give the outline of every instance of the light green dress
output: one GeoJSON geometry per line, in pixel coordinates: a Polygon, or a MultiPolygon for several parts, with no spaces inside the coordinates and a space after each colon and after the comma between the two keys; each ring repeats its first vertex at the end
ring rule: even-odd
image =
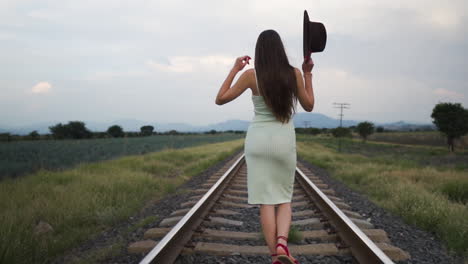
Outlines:
{"type": "Polygon", "coordinates": [[[252,95],[255,115],[250,124],[247,131],[244,146],[245,157],[247,169],[248,204],[277,204],[291,202],[293,191],[294,178],[297,159],[296,158],[296,136],[292,117],[289,122],[284,124],[277,120],[264,101],[263,96],[252,95]]]}

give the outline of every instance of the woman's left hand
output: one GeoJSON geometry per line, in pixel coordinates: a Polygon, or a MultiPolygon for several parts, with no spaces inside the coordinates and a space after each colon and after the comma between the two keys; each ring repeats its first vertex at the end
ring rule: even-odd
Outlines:
{"type": "Polygon", "coordinates": [[[233,67],[233,70],[237,71],[241,71],[246,65],[247,64],[249,64],[249,60],[252,59],[247,55],[240,57],[237,58],[233,67]]]}

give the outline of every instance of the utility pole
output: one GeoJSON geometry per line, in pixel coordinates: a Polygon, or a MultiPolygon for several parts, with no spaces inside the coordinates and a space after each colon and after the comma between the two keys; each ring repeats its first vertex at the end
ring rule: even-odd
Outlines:
{"type": "Polygon", "coordinates": [[[340,127],[342,127],[342,119],[344,115],[343,114],[343,109],[351,109],[349,108],[350,104],[348,103],[332,103],[337,106],[334,107],[336,108],[340,108],[340,115],[339,113],[340,119],[340,127]]]}
{"type": "Polygon", "coordinates": [[[304,128],[308,128],[308,126],[310,122],[311,121],[303,121],[304,125],[304,128]]]}
{"type": "MultiPolygon", "coordinates": [[[[348,103],[333,103],[334,106],[335,104],[335,108],[340,108],[340,115],[339,113],[340,119],[340,126],[338,127],[342,128],[342,120],[344,115],[343,113],[343,109],[350,109],[350,104],[348,103]]],[[[339,135],[339,144],[338,149],[340,153],[341,151],[341,135],[339,135]]]]}

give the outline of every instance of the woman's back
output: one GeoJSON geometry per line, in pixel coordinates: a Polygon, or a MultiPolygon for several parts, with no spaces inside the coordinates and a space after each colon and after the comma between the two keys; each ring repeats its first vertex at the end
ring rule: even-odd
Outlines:
{"type": "Polygon", "coordinates": [[[258,91],[258,82],[256,77],[256,73],[255,71],[256,87],[253,89],[256,89],[258,95],[252,94],[252,99],[254,107],[254,117],[252,121],[253,122],[279,122],[274,114],[270,108],[266,104],[264,96],[259,94],[258,91]]]}
{"type": "MultiPolygon", "coordinates": [[[[265,102],[263,95],[256,95],[252,94],[252,99],[254,106],[254,116],[248,128],[245,140],[244,147],[245,157],[247,165],[248,183],[248,202],[252,204],[276,204],[291,201],[292,195],[296,162],[296,136],[292,117],[289,122],[283,123],[279,121],[265,102]]],[[[258,90],[258,81],[255,88],[258,90]]]]}

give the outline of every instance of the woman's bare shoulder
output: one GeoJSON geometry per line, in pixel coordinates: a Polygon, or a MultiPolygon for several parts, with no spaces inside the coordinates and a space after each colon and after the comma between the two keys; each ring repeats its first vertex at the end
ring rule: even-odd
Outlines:
{"type": "Polygon", "coordinates": [[[252,69],[248,69],[246,70],[242,73],[242,77],[245,78],[247,87],[248,88],[252,89],[252,93],[256,94],[255,93],[253,90],[254,88],[252,87],[256,86],[255,83],[255,71],[252,67],[252,69]]]}
{"type": "Polygon", "coordinates": [[[254,68],[250,68],[252,69],[248,69],[245,71],[245,75],[246,74],[249,76],[254,76],[255,72],[254,68]]]}
{"type": "Polygon", "coordinates": [[[252,69],[248,69],[242,74],[245,74],[249,81],[249,84],[255,83],[255,71],[252,67],[252,69]]]}

